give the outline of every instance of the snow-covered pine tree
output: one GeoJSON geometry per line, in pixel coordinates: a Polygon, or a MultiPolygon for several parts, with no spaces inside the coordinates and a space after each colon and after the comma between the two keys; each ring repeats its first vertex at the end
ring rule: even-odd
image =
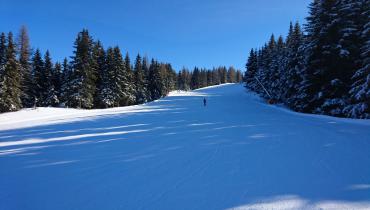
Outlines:
{"type": "Polygon", "coordinates": [[[73,107],[86,108],[88,109],[93,108],[94,102],[94,96],[96,89],[96,83],[95,85],[96,78],[94,66],[92,62],[92,47],[93,41],[86,29],[83,29],[78,35],[74,44],[75,52],[74,50],[74,55],[72,58],[71,66],[73,70],[73,72],[70,84],[69,99],[69,105],[73,107]]]}
{"type": "Polygon", "coordinates": [[[151,101],[151,93],[149,89],[149,68],[148,59],[145,55],[142,60],[142,66],[144,75],[144,79],[145,83],[144,84],[146,92],[145,96],[146,96],[145,102],[146,101],[148,102],[151,101]]]}
{"type": "Polygon", "coordinates": [[[72,94],[71,92],[72,90],[71,86],[72,76],[73,73],[68,61],[67,58],[64,58],[62,65],[61,85],[61,91],[60,95],[61,105],[65,107],[70,107],[70,98],[72,94]]]}
{"type": "Polygon", "coordinates": [[[185,68],[184,68],[179,72],[178,77],[179,77],[178,80],[178,88],[179,90],[183,90],[187,91],[190,90],[191,86],[190,88],[190,79],[191,81],[190,72],[185,68]]]}
{"type": "Polygon", "coordinates": [[[160,93],[160,98],[163,97],[164,97],[169,93],[170,89],[171,77],[169,69],[173,67],[168,66],[168,64],[161,63],[160,62],[158,71],[159,70],[156,82],[156,85],[160,93]]]}
{"type": "Polygon", "coordinates": [[[59,100],[57,91],[55,87],[54,80],[54,67],[51,59],[50,52],[47,50],[44,57],[44,67],[43,72],[44,76],[43,76],[45,80],[43,81],[44,83],[40,85],[43,87],[43,97],[42,105],[48,107],[50,106],[55,107],[59,105],[59,100]]]}
{"type": "Polygon", "coordinates": [[[277,40],[275,48],[272,49],[271,53],[271,61],[269,69],[271,73],[270,74],[270,78],[269,78],[271,82],[270,85],[270,94],[272,94],[276,100],[277,100],[281,102],[285,86],[281,84],[285,83],[286,77],[286,64],[285,60],[286,56],[285,44],[284,40],[282,36],[279,36],[278,40],[277,40]]]}
{"type": "MultiPolygon", "coordinates": [[[[0,104],[5,104],[4,99],[6,87],[4,86],[5,78],[5,74],[6,56],[6,47],[7,49],[6,42],[6,37],[5,33],[1,33],[0,38],[0,104]]],[[[0,112],[3,112],[1,109],[0,112]]]]}
{"type": "MultiPolygon", "coordinates": [[[[273,83],[272,79],[273,69],[275,68],[274,53],[276,49],[276,42],[274,34],[272,34],[268,43],[264,44],[266,45],[260,50],[257,60],[258,62],[258,69],[255,75],[256,80],[258,79],[262,84],[256,83],[256,91],[263,97],[267,98],[271,97],[264,91],[264,89],[265,88],[270,94],[272,91],[272,83],[273,83]],[[262,86],[261,88],[261,84],[264,86],[264,88],[262,86]]],[[[273,94],[272,97],[274,97],[273,94]]]]}
{"type": "Polygon", "coordinates": [[[340,18],[339,13],[340,1],[315,1],[311,4],[310,11],[310,15],[307,19],[306,31],[308,31],[306,52],[307,58],[306,67],[301,92],[303,92],[302,96],[302,111],[341,116],[343,115],[342,111],[345,105],[343,96],[345,96],[347,92],[346,80],[349,78],[348,75],[352,70],[347,68],[344,64],[343,53],[340,44],[340,18]]]}
{"type": "MultiPolygon", "coordinates": [[[[167,70],[167,75],[168,77],[166,85],[167,89],[166,95],[168,95],[169,92],[175,90],[176,88],[176,75],[177,75],[175,70],[173,69],[171,64],[169,63],[166,64],[167,70]]],[[[207,87],[207,83],[206,81],[206,85],[207,87]]],[[[207,78],[206,79],[207,81],[207,78]]]]}
{"type": "Polygon", "coordinates": [[[158,61],[156,61],[153,59],[152,58],[151,64],[149,68],[149,90],[151,94],[151,100],[156,100],[162,97],[162,91],[163,86],[164,86],[162,77],[161,72],[165,72],[166,71],[164,66],[158,63],[158,61]]]}
{"type": "Polygon", "coordinates": [[[177,79],[176,86],[177,90],[184,90],[184,83],[182,73],[183,70],[180,70],[177,75],[177,79]]]}
{"type": "Polygon", "coordinates": [[[22,26],[18,37],[18,48],[19,60],[21,75],[21,92],[22,90],[21,99],[23,107],[32,107],[34,104],[34,94],[33,85],[34,87],[33,81],[31,64],[30,59],[31,61],[31,51],[27,29],[25,26],[22,26]]]}
{"type": "Polygon", "coordinates": [[[207,70],[207,86],[209,86],[213,85],[213,81],[212,72],[211,70],[207,70]]]}
{"type": "Polygon", "coordinates": [[[61,102],[61,94],[62,80],[63,76],[62,71],[62,64],[58,62],[56,62],[54,66],[54,68],[52,74],[52,84],[54,85],[55,93],[58,99],[58,104],[55,105],[58,106],[59,106],[61,102]]]}
{"type": "Polygon", "coordinates": [[[22,108],[21,99],[20,100],[21,92],[21,79],[20,66],[17,60],[16,55],[16,48],[13,39],[13,35],[10,31],[8,34],[7,41],[5,64],[3,80],[1,97],[0,102],[0,112],[16,111],[22,108]]]}
{"type": "Polygon", "coordinates": [[[135,86],[134,82],[132,69],[129,55],[127,52],[124,60],[122,60],[122,55],[120,49],[117,47],[115,47],[114,50],[117,65],[121,65],[121,62],[123,65],[122,70],[123,74],[122,76],[121,85],[123,93],[123,97],[121,98],[120,105],[126,106],[130,105],[135,104],[135,86]]]}
{"type": "Polygon", "coordinates": [[[113,48],[109,47],[107,50],[106,57],[106,69],[101,76],[101,82],[99,94],[98,96],[100,105],[99,106],[103,108],[107,108],[111,107],[118,106],[120,95],[122,95],[123,94],[118,91],[121,91],[121,87],[118,85],[120,85],[117,81],[119,77],[121,77],[122,73],[118,74],[118,70],[116,69],[113,48]],[[117,73],[117,78],[116,76],[117,73]]]}
{"type": "Polygon", "coordinates": [[[294,26],[294,29],[292,25],[291,25],[287,39],[287,53],[286,80],[284,84],[285,86],[285,94],[283,97],[286,105],[295,110],[295,104],[297,100],[296,98],[298,93],[299,86],[302,81],[302,78],[300,72],[303,68],[304,53],[303,52],[303,47],[304,36],[300,25],[297,21],[294,26]]]}
{"type": "Polygon", "coordinates": [[[200,72],[199,68],[195,67],[192,73],[191,84],[191,89],[196,89],[200,88],[200,72]]]}
{"type": "MultiPolygon", "coordinates": [[[[118,106],[119,96],[119,95],[118,91],[121,90],[121,87],[116,87],[119,85],[115,80],[118,78],[115,78],[116,71],[114,61],[114,55],[113,48],[109,47],[107,50],[106,55],[105,72],[104,70],[100,76],[99,94],[98,95],[99,106],[103,108],[107,108],[111,107],[118,106]]],[[[121,75],[117,75],[117,77],[122,75],[120,74],[121,75]]]]}
{"type": "Polygon", "coordinates": [[[357,28],[355,18],[351,18],[353,11],[356,10],[356,5],[354,1],[350,2],[350,1],[345,0],[343,1],[337,1],[334,5],[326,2],[322,3],[322,7],[326,13],[330,13],[330,23],[324,38],[329,39],[329,41],[322,47],[330,53],[328,54],[324,54],[325,63],[323,64],[327,66],[327,72],[324,72],[329,85],[324,85],[321,92],[323,93],[325,100],[319,109],[323,113],[338,116],[344,116],[344,110],[347,101],[346,98],[350,89],[351,78],[358,67],[356,64],[359,56],[358,49],[360,48],[356,28],[357,28]],[[346,7],[345,5],[349,3],[346,7]]]}
{"type": "Polygon", "coordinates": [[[96,74],[96,82],[95,80],[96,86],[96,90],[94,96],[94,107],[101,108],[102,106],[102,101],[100,101],[100,96],[101,92],[103,89],[103,78],[106,73],[107,73],[106,64],[106,53],[104,48],[101,42],[99,40],[93,44],[92,57],[92,63],[94,67],[96,74]]]}
{"type": "Polygon", "coordinates": [[[170,83],[171,75],[170,77],[169,71],[169,67],[165,64],[161,63],[160,66],[160,73],[159,71],[160,77],[159,83],[158,83],[161,95],[160,97],[162,97],[166,96],[169,91],[170,87],[169,88],[170,83]]]}
{"type": "Polygon", "coordinates": [[[254,91],[260,94],[263,94],[263,91],[261,85],[257,82],[260,81],[265,77],[265,72],[263,71],[265,64],[266,53],[267,45],[265,44],[262,48],[255,52],[257,56],[257,69],[255,73],[254,72],[254,77],[255,81],[253,81],[254,83],[252,87],[254,91]]]}
{"type": "Polygon", "coordinates": [[[207,73],[206,68],[205,70],[204,68],[200,70],[200,87],[202,88],[207,86],[207,73]]]}
{"type": "Polygon", "coordinates": [[[329,3],[334,6],[335,1],[326,1],[314,0],[309,7],[310,10],[305,27],[307,34],[306,38],[305,53],[306,56],[305,61],[305,66],[302,77],[303,77],[302,82],[300,86],[298,98],[297,109],[302,112],[321,112],[320,108],[326,97],[323,92],[324,85],[328,85],[328,77],[326,76],[329,71],[330,65],[328,67],[327,62],[328,57],[332,56],[332,48],[327,44],[330,44],[327,38],[330,24],[332,19],[331,16],[333,12],[327,7],[323,7],[324,3],[329,3]]]}
{"type": "Polygon", "coordinates": [[[34,80],[34,85],[33,89],[35,94],[34,102],[34,106],[43,106],[43,102],[45,101],[45,96],[44,92],[46,87],[47,89],[47,85],[45,85],[47,79],[45,75],[44,66],[44,62],[43,60],[39,49],[36,49],[36,50],[32,58],[32,69],[34,80]]]}
{"type": "Polygon", "coordinates": [[[358,23],[361,27],[361,31],[360,33],[361,37],[360,41],[361,45],[360,52],[360,68],[356,72],[352,78],[352,83],[350,92],[350,100],[351,105],[346,108],[346,114],[348,117],[368,119],[370,118],[370,24],[369,20],[370,14],[370,2],[366,0],[361,0],[363,1],[359,1],[361,8],[359,14],[357,15],[358,19],[358,23]]]}
{"type": "Polygon", "coordinates": [[[134,73],[135,77],[136,93],[136,102],[137,104],[141,104],[147,102],[147,98],[146,94],[147,94],[145,77],[145,73],[143,68],[141,56],[138,54],[135,61],[134,73]]]}
{"type": "Polygon", "coordinates": [[[257,81],[256,81],[255,77],[258,69],[257,52],[253,49],[251,49],[246,65],[246,69],[244,77],[244,81],[246,82],[246,86],[251,90],[255,92],[258,87],[257,81]]]}
{"type": "Polygon", "coordinates": [[[155,95],[159,95],[156,92],[154,79],[154,75],[155,69],[157,65],[156,61],[153,59],[152,59],[148,69],[148,95],[150,99],[149,101],[151,101],[155,100],[155,95]]]}

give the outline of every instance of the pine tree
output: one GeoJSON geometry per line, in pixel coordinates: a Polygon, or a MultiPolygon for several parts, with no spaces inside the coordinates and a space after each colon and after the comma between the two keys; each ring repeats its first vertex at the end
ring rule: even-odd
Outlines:
{"type": "Polygon", "coordinates": [[[60,95],[61,105],[65,107],[70,107],[70,98],[72,95],[72,90],[71,86],[72,76],[73,73],[71,68],[68,62],[67,58],[64,58],[62,65],[61,85],[61,91],[60,95]]]}
{"type": "Polygon", "coordinates": [[[34,104],[34,93],[33,89],[34,83],[33,85],[32,70],[30,60],[31,52],[28,33],[26,27],[22,26],[20,30],[20,33],[18,39],[18,44],[19,60],[21,75],[21,91],[22,89],[21,99],[23,107],[32,107],[34,104]]]}
{"type": "Polygon", "coordinates": [[[141,56],[138,54],[136,58],[134,70],[135,79],[136,89],[136,102],[137,104],[141,104],[147,102],[147,98],[146,93],[147,95],[145,76],[144,69],[143,69],[141,56]]]}
{"type": "Polygon", "coordinates": [[[95,73],[96,71],[94,68],[92,56],[92,47],[93,41],[86,29],[79,33],[75,42],[75,49],[71,64],[73,71],[71,82],[69,101],[69,105],[73,107],[86,108],[88,109],[93,108],[94,102],[94,97],[96,89],[96,77],[95,73]]]}
{"type": "Polygon", "coordinates": [[[152,59],[151,64],[149,68],[149,89],[152,102],[154,100],[156,100],[162,97],[162,89],[164,85],[163,84],[163,80],[161,76],[161,72],[166,70],[164,68],[164,66],[159,64],[157,60],[156,62],[154,59],[152,59]]]}
{"type": "Polygon", "coordinates": [[[43,97],[41,98],[45,99],[42,102],[43,106],[51,106],[56,107],[59,103],[58,93],[57,93],[54,82],[55,82],[55,78],[56,74],[54,74],[54,69],[50,54],[51,53],[47,50],[45,54],[44,61],[44,67],[43,71],[44,83],[42,84],[43,90],[43,97]]]}
{"type": "Polygon", "coordinates": [[[190,90],[191,86],[190,88],[190,79],[191,81],[190,72],[185,68],[184,68],[179,72],[178,77],[178,89],[181,90],[187,91],[190,90]]]}
{"type": "Polygon", "coordinates": [[[228,70],[227,74],[228,82],[231,83],[235,83],[236,81],[236,71],[234,67],[230,67],[228,70]]]}
{"type": "Polygon", "coordinates": [[[246,70],[244,78],[245,83],[246,81],[246,86],[250,89],[254,91],[259,87],[255,78],[258,70],[257,53],[254,49],[251,49],[246,66],[246,70]]]}
{"type": "Polygon", "coordinates": [[[7,42],[8,44],[6,50],[6,61],[4,71],[4,81],[2,87],[2,93],[0,103],[0,112],[16,111],[22,108],[21,99],[20,100],[21,92],[21,77],[20,66],[16,58],[16,48],[13,41],[13,34],[9,31],[7,42]]]}
{"type": "Polygon", "coordinates": [[[96,86],[96,91],[93,97],[94,97],[94,107],[100,108],[103,104],[100,100],[101,91],[102,91],[104,87],[103,82],[103,78],[106,73],[107,73],[106,64],[106,53],[103,46],[100,41],[98,41],[94,43],[92,54],[92,64],[93,64],[96,76],[96,82],[95,80],[96,86]]]}
{"type": "Polygon", "coordinates": [[[145,100],[146,102],[151,101],[151,93],[149,89],[149,72],[148,59],[145,55],[144,58],[142,60],[142,64],[144,80],[145,81],[144,86],[145,91],[146,89],[145,98],[146,96],[145,100]]]}
{"type": "Polygon", "coordinates": [[[200,70],[196,67],[195,67],[192,73],[191,84],[191,89],[194,89],[192,90],[200,88],[200,70]]]}
{"type": "Polygon", "coordinates": [[[45,99],[46,99],[45,96],[44,91],[45,91],[47,87],[46,82],[47,84],[44,68],[44,63],[39,49],[36,49],[32,59],[32,70],[34,77],[34,88],[33,88],[35,93],[34,106],[42,106],[45,99]]]}
{"type": "Polygon", "coordinates": [[[214,68],[212,70],[212,79],[213,85],[217,85],[221,84],[220,74],[219,73],[218,69],[214,68]]]}
{"type": "Polygon", "coordinates": [[[183,90],[182,74],[182,70],[180,70],[177,75],[176,86],[177,90],[183,90]]]}
{"type": "MultiPolygon", "coordinates": [[[[124,66],[123,70],[124,72],[124,78],[122,86],[124,94],[124,98],[125,98],[122,104],[123,105],[125,106],[135,104],[135,91],[134,76],[132,70],[129,54],[127,52],[125,58],[123,62],[124,66]]],[[[117,56],[117,57],[121,56],[121,52],[116,52],[117,56]]],[[[116,50],[120,51],[119,49],[115,49],[115,52],[116,50]]]]}
{"type": "Polygon", "coordinates": [[[118,82],[117,81],[119,76],[123,75],[118,73],[115,65],[115,61],[114,54],[112,47],[107,49],[106,60],[106,70],[101,76],[101,84],[99,94],[99,98],[100,106],[104,108],[115,107],[113,106],[118,106],[120,95],[122,95],[122,93],[120,93],[121,89],[118,82]]]}
{"type": "Polygon", "coordinates": [[[54,66],[54,68],[52,74],[52,83],[54,86],[56,96],[58,100],[58,105],[57,103],[58,107],[62,101],[61,99],[62,81],[63,77],[62,70],[62,64],[58,62],[56,62],[54,66]]]}
{"type": "Polygon", "coordinates": [[[282,36],[279,36],[278,41],[277,39],[276,47],[273,52],[273,57],[270,69],[272,70],[271,76],[273,76],[269,79],[273,82],[269,83],[271,84],[271,92],[277,101],[283,102],[285,99],[283,95],[284,95],[286,86],[283,84],[286,82],[287,74],[286,69],[287,65],[286,52],[287,54],[286,48],[286,44],[282,36]]]}
{"type": "Polygon", "coordinates": [[[171,77],[169,73],[169,67],[165,64],[161,63],[160,66],[159,75],[160,73],[160,81],[158,82],[160,93],[160,97],[163,97],[167,95],[170,90],[168,89],[170,89],[171,77]]]}
{"type": "Polygon", "coordinates": [[[340,27],[338,19],[338,2],[334,1],[314,1],[310,7],[310,15],[307,19],[306,31],[308,32],[307,39],[307,44],[305,52],[307,56],[306,61],[306,65],[302,88],[301,89],[302,95],[301,99],[302,111],[308,112],[323,113],[339,116],[341,116],[344,104],[342,98],[346,91],[346,86],[345,82],[348,72],[345,66],[340,65],[344,63],[341,57],[341,50],[338,46],[340,39],[340,27]]]}
{"type": "Polygon", "coordinates": [[[227,83],[227,71],[226,67],[220,67],[219,70],[219,75],[221,80],[221,84],[227,83]]]}
{"type": "Polygon", "coordinates": [[[370,2],[365,0],[361,2],[361,9],[358,13],[361,15],[358,15],[358,24],[361,25],[360,38],[361,47],[360,50],[360,67],[355,73],[352,78],[352,82],[351,89],[349,92],[350,96],[349,98],[350,102],[350,106],[346,107],[345,112],[348,117],[368,119],[370,118],[370,22],[367,20],[370,15],[370,2]]]}
{"type": "Polygon", "coordinates": [[[169,63],[166,64],[167,74],[168,77],[166,83],[166,87],[167,91],[165,92],[165,96],[167,96],[169,92],[175,90],[176,88],[176,75],[177,75],[175,70],[173,69],[171,64],[169,63]]]}
{"type": "Polygon", "coordinates": [[[243,82],[243,72],[242,74],[241,70],[237,70],[236,75],[236,82],[239,83],[243,82]]]}
{"type": "Polygon", "coordinates": [[[286,80],[283,84],[285,87],[285,93],[283,97],[285,100],[285,104],[294,109],[295,109],[297,101],[298,90],[301,83],[302,82],[301,71],[304,67],[303,62],[304,58],[303,45],[304,41],[303,34],[300,24],[297,22],[294,27],[294,29],[291,28],[287,39],[287,48],[288,50],[286,55],[288,59],[286,68],[287,72],[286,80]]]}
{"type": "MultiPolygon", "coordinates": [[[[5,93],[6,87],[4,86],[5,80],[5,74],[6,58],[6,52],[7,48],[6,43],[6,37],[5,33],[1,33],[0,38],[0,105],[5,103],[4,100],[5,93]]],[[[7,111],[5,110],[0,110],[0,112],[7,111]]]]}
{"type": "Polygon", "coordinates": [[[200,88],[206,87],[207,85],[207,73],[206,69],[201,69],[200,74],[200,88]]]}

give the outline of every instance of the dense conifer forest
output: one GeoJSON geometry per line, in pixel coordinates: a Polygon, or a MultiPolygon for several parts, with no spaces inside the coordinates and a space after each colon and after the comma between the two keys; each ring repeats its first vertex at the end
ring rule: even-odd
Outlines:
{"type": "Polygon", "coordinates": [[[359,118],[370,118],[370,0],[345,0],[331,1],[315,0],[310,4],[307,22],[303,27],[298,23],[290,24],[289,32],[286,38],[273,36],[262,48],[251,50],[246,67],[245,79],[247,88],[257,92],[264,97],[284,104],[294,110],[301,112],[331,115],[340,117],[359,118]]]}
{"type": "Polygon", "coordinates": [[[242,72],[233,68],[220,67],[211,69],[200,69],[196,67],[191,71],[186,69],[176,72],[169,63],[163,63],[154,59],[148,60],[148,58],[137,55],[133,64],[127,52],[124,56],[118,46],[105,48],[101,42],[94,40],[86,29],[79,32],[75,41],[73,55],[69,60],[65,58],[62,62],[54,62],[48,49],[44,54],[38,49],[33,50],[30,45],[27,29],[23,26],[19,32],[19,36],[15,39],[12,32],[0,34],[0,112],[16,111],[22,108],[41,107],[66,107],[90,109],[95,108],[106,108],[146,103],[163,97],[173,90],[190,90],[217,84],[242,82],[242,72]]]}

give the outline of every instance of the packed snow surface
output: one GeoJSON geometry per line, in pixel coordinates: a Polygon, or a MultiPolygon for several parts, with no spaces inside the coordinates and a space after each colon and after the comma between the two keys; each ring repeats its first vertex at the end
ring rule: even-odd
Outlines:
{"type": "Polygon", "coordinates": [[[166,98],[143,105],[102,110],[84,110],[53,108],[26,109],[19,112],[0,114],[0,209],[8,210],[31,209],[39,210],[64,209],[177,209],[370,209],[370,120],[354,120],[294,113],[282,107],[267,105],[260,99],[240,86],[228,84],[189,92],[173,92],[166,98]],[[203,97],[207,98],[207,107],[203,106],[203,97]]]}

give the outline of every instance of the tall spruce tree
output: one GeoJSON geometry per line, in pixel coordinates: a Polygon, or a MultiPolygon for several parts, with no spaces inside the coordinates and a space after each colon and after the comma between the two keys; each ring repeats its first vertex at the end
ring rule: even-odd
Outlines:
{"type": "Polygon", "coordinates": [[[51,59],[50,52],[47,50],[45,54],[44,61],[44,67],[43,72],[44,76],[44,83],[42,84],[43,90],[43,97],[41,98],[45,99],[42,102],[43,106],[51,106],[55,107],[59,104],[59,100],[57,90],[56,90],[54,82],[55,82],[55,77],[57,77],[57,73],[54,72],[54,67],[51,59]]]}
{"type": "Polygon", "coordinates": [[[310,15],[307,19],[306,31],[308,32],[307,39],[308,42],[305,53],[307,56],[306,60],[307,62],[301,92],[303,92],[302,103],[302,111],[309,112],[330,114],[332,115],[341,116],[344,104],[342,96],[345,95],[346,89],[345,80],[348,76],[346,67],[338,65],[343,63],[343,59],[341,57],[342,50],[338,46],[340,38],[340,27],[338,19],[338,2],[334,1],[315,1],[311,4],[310,11],[310,15]]]}
{"type": "Polygon", "coordinates": [[[200,88],[200,72],[199,68],[195,67],[192,74],[191,83],[191,89],[196,89],[200,88]]]}
{"type": "Polygon", "coordinates": [[[93,97],[94,97],[94,107],[101,107],[102,103],[103,102],[99,100],[102,99],[99,97],[104,87],[103,80],[104,75],[107,74],[106,61],[106,53],[101,41],[96,41],[93,46],[92,57],[92,64],[93,64],[96,76],[96,91],[93,97]]]}
{"type": "MultiPolygon", "coordinates": [[[[132,70],[130,58],[128,53],[127,52],[125,58],[123,62],[124,66],[123,71],[123,82],[122,86],[124,94],[124,98],[125,98],[122,105],[126,105],[125,106],[134,104],[135,102],[135,91],[134,76],[132,70]]],[[[119,56],[117,53],[117,57],[119,56]]],[[[121,52],[118,53],[121,54],[121,52]]],[[[116,48],[115,51],[117,50],[116,48]]]]}
{"type": "Polygon", "coordinates": [[[59,106],[62,101],[61,98],[63,76],[62,69],[62,64],[58,62],[56,62],[54,66],[54,68],[52,74],[52,83],[54,87],[56,96],[57,96],[58,102],[59,103],[55,105],[58,106],[59,106]]]}
{"type": "Polygon", "coordinates": [[[236,81],[236,71],[234,67],[229,67],[227,74],[229,84],[230,83],[235,83],[236,81]]]}
{"type": "Polygon", "coordinates": [[[109,48],[107,49],[106,60],[106,69],[105,73],[101,75],[101,85],[99,95],[100,106],[104,108],[115,107],[113,106],[118,106],[119,101],[121,93],[120,94],[121,89],[120,85],[117,81],[118,77],[122,75],[122,73],[118,74],[119,69],[116,69],[114,53],[113,48],[109,48]],[[117,73],[117,78],[116,76],[117,73]]]}
{"type": "Polygon", "coordinates": [[[21,77],[20,66],[17,60],[16,55],[16,48],[13,39],[13,35],[10,31],[8,34],[7,41],[6,55],[5,60],[6,60],[4,70],[4,81],[2,85],[2,90],[0,102],[0,112],[16,111],[22,108],[21,99],[20,100],[21,94],[21,77]]]}
{"type": "Polygon", "coordinates": [[[146,91],[145,96],[146,96],[145,100],[148,102],[149,101],[151,101],[151,93],[149,89],[149,68],[148,59],[145,55],[142,60],[142,65],[144,76],[144,82],[145,80],[144,86],[146,87],[144,87],[146,91]]]}
{"type": "Polygon", "coordinates": [[[166,67],[164,67],[157,62],[159,61],[155,61],[153,58],[152,60],[149,69],[149,88],[151,99],[152,100],[156,100],[162,97],[163,80],[162,78],[161,71],[166,71],[162,69],[166,67]]]}
{"type": "Polygon", "coordinates": [[[257,52],[253,49],[251,49],[247,62],[246,66],[246,70],[244,78],[244,82],[245,81],[248,88],[254,91],[259,87],[256,86],[258,86],[257,82],[255,78],[258,70],[257,56],[257,52]]]}
{"type": "Polygon", "coordinates": [[[140,55],[138,54],[135,61],[134,73],[135,77],[136,91],[136,95],[135,93],[136,98],[136,102],[137,104],[141,104],[147,102],[147,98],[146,82],[145,74],[144,69],[142,64],[142,60],[140,55]]]}
{"type": "Polygon", "coordinates": [[[96,71],[94,68],[92,56],[92,47],[93,41],[86,29],[83,29],[78,35],[74,44],[75,49],[71,64],[73,72],[70,84],[69,99],[69,106],[88,109],[93,108],[94,104],[94,97],[96,89],[96,77],[95,73],[96,71]]]}
{"type": "Polygon", "coordinates": [[[66,107],[70,107],[70,96],[72,95],[70,91],[71,91],[71,86],[72,76],[73,72],[67,59],[68,58],[64,58],[62,65],[61,85],[61,90],[60,99],[61,105],[66,107]]]}
{"type": "Polygon", "coordinates": [[[365,0],[360,1],[361,8],[358,13],[360,14],[356,16],[358,19],[358,24],[362,26],[360,32],[360,62],[359,61],[360,67],[355,73],[352,78],[352,83],[351,88],[349,92],[350,96],[349,97],[350,104],[345,110],[347,116],[355,118],[370,119],[370,24],[369,20],[370,12],[370,2],[365,0]]]}
{"type": "Polygon", "coordinates": [[[34,104],[34,94],[33,85],[34,87],[33,81],[31,64],[30,59],[31,61],[31,51],[29,38],[26,26],[22,26],[20,30],[19,36],[18,39],[18,46],[19,60],[21,75],[21,92],[22,90],[21,99],[23,107],[32,107],[34,104]]]}
{"type": "Polygon", "coordinates": [[[39,49],[36,49],[32,59],[32,70],[34,77],[34,87],[33,87],[35,94],[34,102],[34,106],[42,106],[45,99],[44,91],[45,91],[47,87],[46,82],[47,84],[44,68],[44,63],[39,49]]]}
{"type": "MultiPolygon", "coordinates": [[[[0,38],[0,104],[5,104],[4,99],[6,88],[4,85],[5,81],[5,74],[6,56],[6,52],[7,48],[6,43],[6,37],[5,33],[1,33],[0,38]]],[[[0,110],[2,112],[6,111],[5,108],[4,110],[0,110]]]]}
{"type": "Polygon", "coordinates": [[[286,55],[288,59],[286,68],[287,70],[287,75],[285,83],[283,84],[285,87],[285,95],[284,93],[285,104],[294,109],[295,109],[296,105],[299,86],[302,82],[301,71],[304,66],[303,62],[304,54],[303,50],[304,36],[300,24],[297,22],[294,27],[293,31],[290,31],[287,40],[287,55],[286,55]]]}
{"type": "Polygon", "coordinates": [[[236,73],[236,81],[237,83],[241,83],[243,80],[243,72],[242,74],[241,70],[237,70],[236,73]]]}

